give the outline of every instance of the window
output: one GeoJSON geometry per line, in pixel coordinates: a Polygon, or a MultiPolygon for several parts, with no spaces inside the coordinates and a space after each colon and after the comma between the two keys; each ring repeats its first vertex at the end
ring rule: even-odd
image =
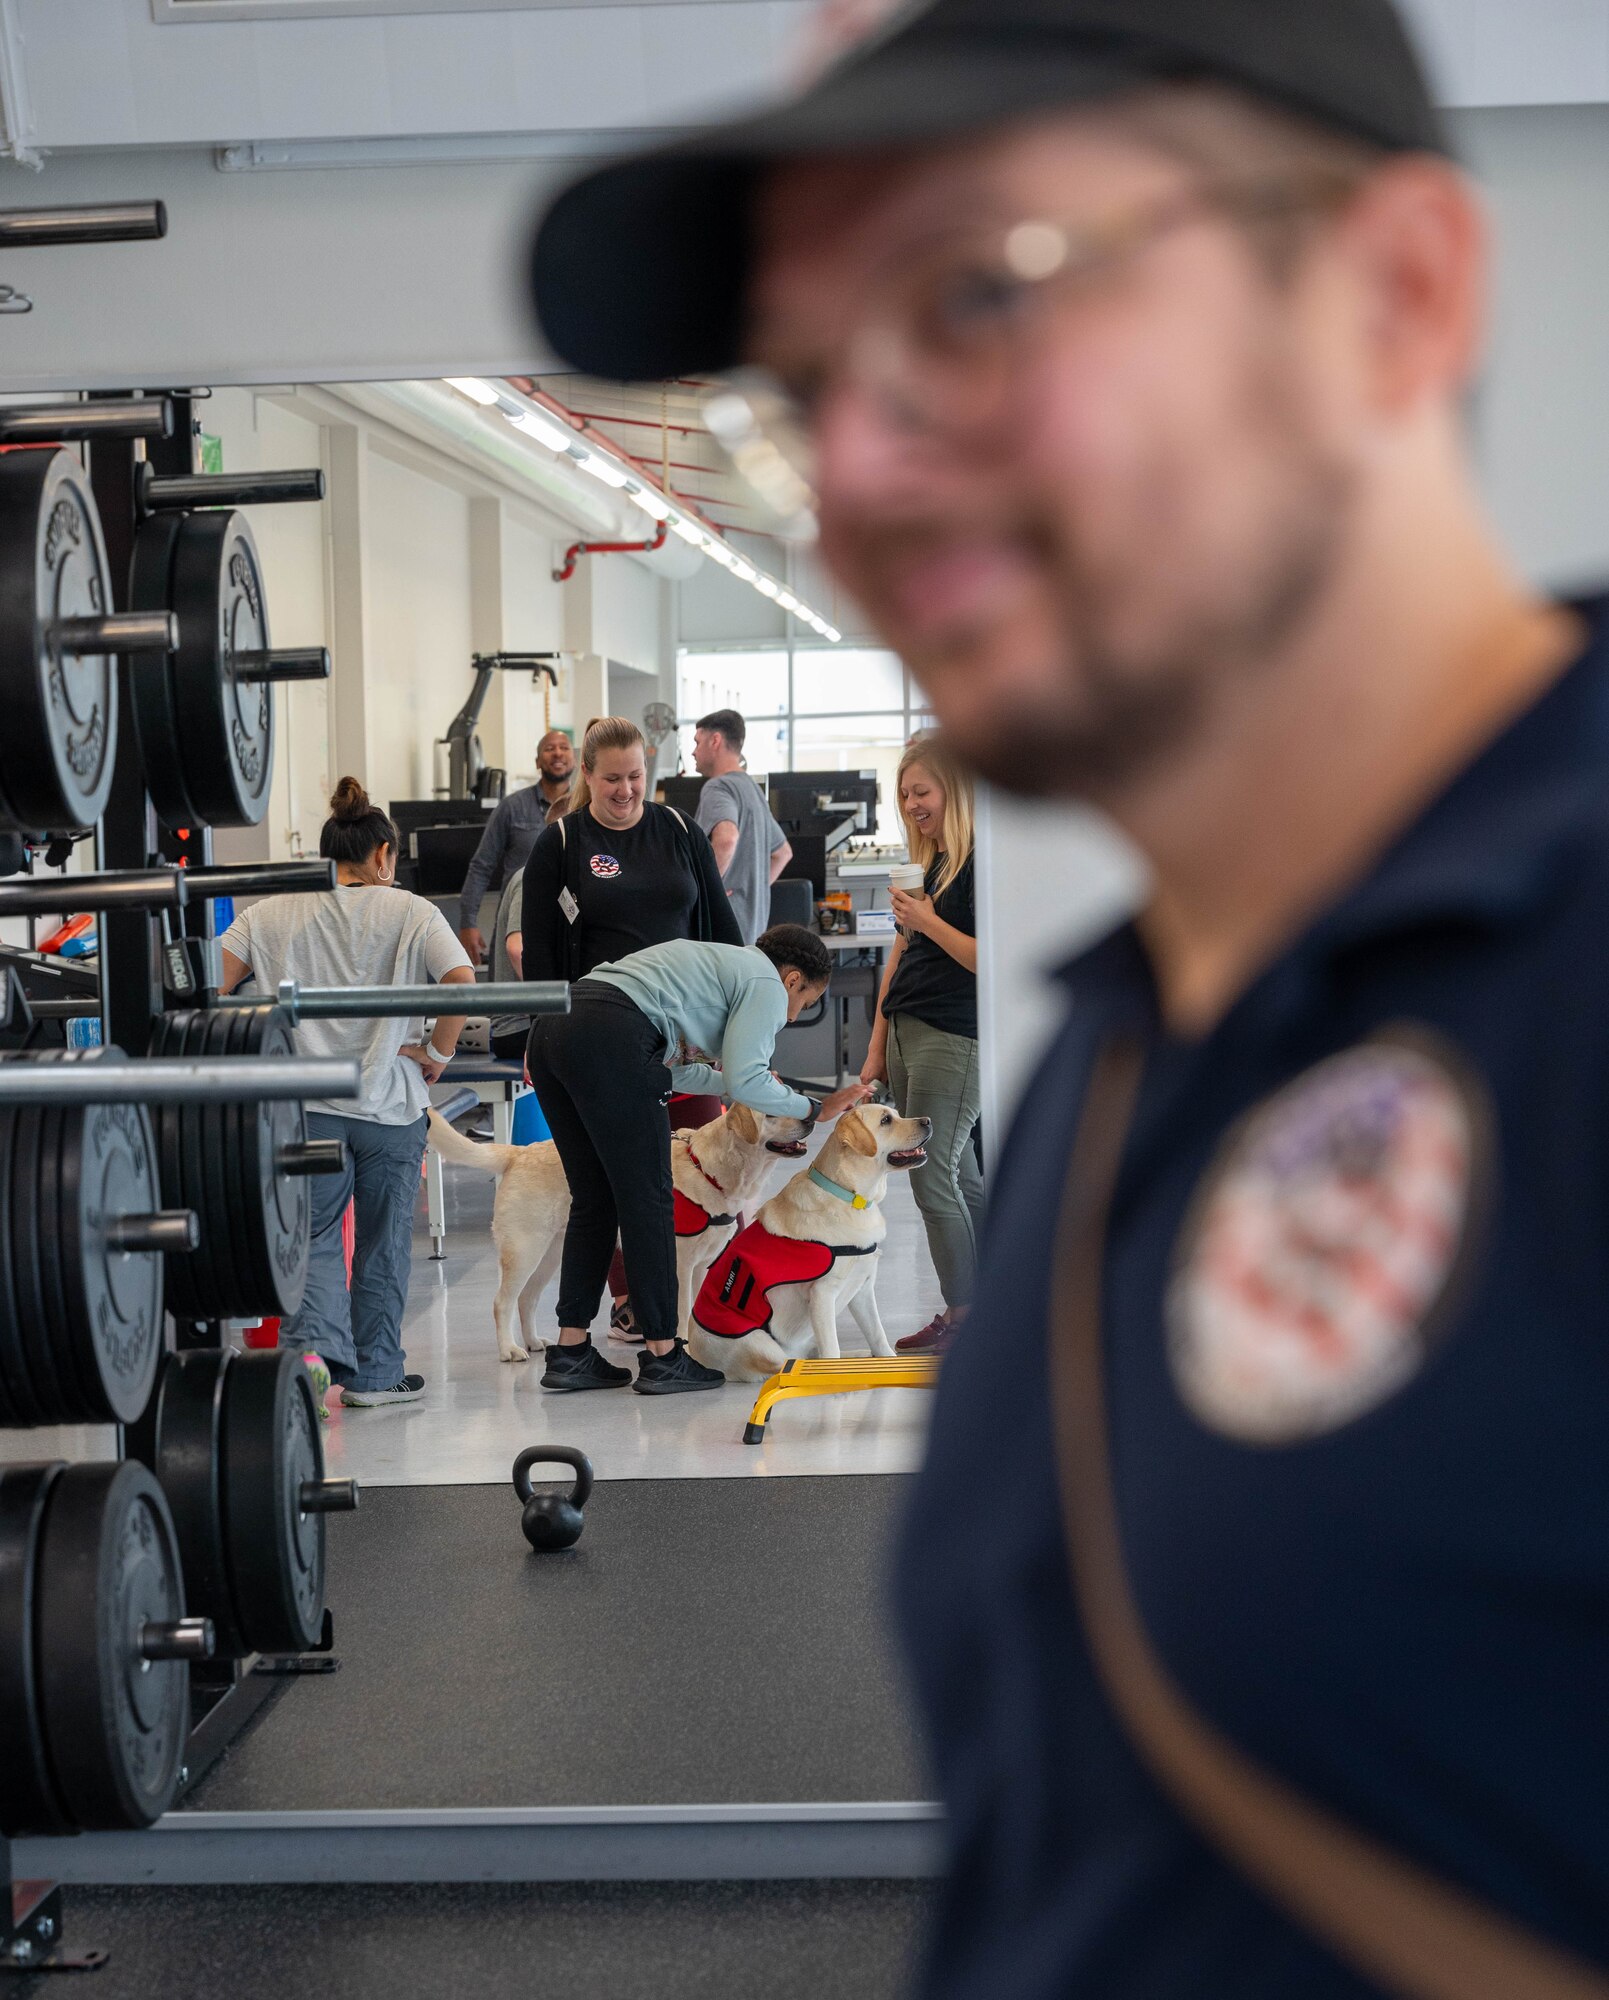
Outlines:
{"type": "Polygon", "coordinates": [[[879,840],[896,843],[901,835],[893,787],[899,759],[911,736],[934,722],[898,656],[882,650],[797,646],[754,650],[682,652],[679,662],[679,740],[683,771],[692,771],[693,724],[715,707],[733,707],[747,721],[746,763],[755,776],[789,770],[876,770],[880,787],[879,840]]]}

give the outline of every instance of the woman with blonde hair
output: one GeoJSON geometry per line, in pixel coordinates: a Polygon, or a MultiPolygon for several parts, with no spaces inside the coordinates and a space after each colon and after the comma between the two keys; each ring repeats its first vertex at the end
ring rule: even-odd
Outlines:
{"type": "MultiPolygon", "coordinates": [[[[510,921],[525,979],[575,982],[644,948],[679,938],[739,946],[743,941],[706,832],[674,809],[649,801],[646,747],[640,728],[625,717],[603,717],[590,720],[583,736],[575,785],[564,816],[538,834],[525,870],[518,917],[510,921]]],[[[625,1268],[618,1255],[610,1273],[611,1330],[618,1339],[637,1340],[625,1268]]],[[[672,1101],[670,1128],[702,1125],[719,1115],[721,1101],[704,1096],[672,1101]]],[[[539,1019],[532,1028],[530,1074],[539,1073],[535,1057],[545,1026],[539,1019]]]]}
{"type": "Polygon", "coordinates": [[[925,1116],[933,1122],[927,1164],[912,1178],[944,1301],[944,1310],[920,1330],[895,1343],[903,1352],[943,1352],[972,1303],[985,1192],[973,1141],[980,1110],[974,879],[974,799],[972,781],[935,733],[914,738],[898,765],[897,794],[911,860],[925,870],[923,892],[889,891],[900,934],[889,956],[862,1082],[888,1082],[901,1116],[925,1116]]]}

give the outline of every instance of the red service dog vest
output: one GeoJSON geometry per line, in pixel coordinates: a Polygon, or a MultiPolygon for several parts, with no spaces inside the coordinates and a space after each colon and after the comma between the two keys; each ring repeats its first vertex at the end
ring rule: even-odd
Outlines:
{"type": "Polygon", "coordinates": [[[674,1219],[675,1234],[679,1238],[690,1238],[702,1235],[714,1226],[730,1223],[734,1218],[729,1215],[713,1215],[686,1196],[680,1189],[673,1189],[674,1219]]]}
{"type": "Polygon", "coordinates": [[[741,1231],[717,1258],[705,1278],[692,1313],[702,1330],[716,1337],[736,1339],[769,1326],[772,1315],[771,1288],[778,1285],[807,1283],[828,1274],[838,1257],[869,1255],[877,1246],[854,1248],[776,1236],[756,1220],[741,1231]]]}

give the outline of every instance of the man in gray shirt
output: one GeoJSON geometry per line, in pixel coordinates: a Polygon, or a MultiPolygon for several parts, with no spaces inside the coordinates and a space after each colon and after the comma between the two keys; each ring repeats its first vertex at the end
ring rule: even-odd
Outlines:
{"type": "Polygon", "coordinates": [[[741,766],[747,725],[733,710],[718,710],[702,718],[695,727],[694,762],[705,781],[699,797],[697,822],[708,835],[745,943],[751,946],[769,925],[769,889],[792,857],[791,844],[770,812],[760,788],[741,766]]]}
{"type": "Polygon", "coordinates": [[[474,964],[485,956],[485,939],[478,924],[485,895],[494,890],[500,893],[514,875],[523,869],[552,805],[568,797],[574,780],[575,758],[570,739],[563,730],[552,729],[542,738],[537,750],[538,784],[512,792],[494,809],[467,873],[461,898],[459,938],[474,964]]]}

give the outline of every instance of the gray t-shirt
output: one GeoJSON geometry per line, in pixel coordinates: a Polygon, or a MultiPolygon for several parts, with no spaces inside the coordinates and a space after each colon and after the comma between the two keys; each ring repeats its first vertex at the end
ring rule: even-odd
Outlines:
{"type": "Polygon", "coordinates": [[[722,821],[735,823],[739,838],[724,880],[745,945],[752,945],[768,926],[770,856],[785,842],[785,834],[772,815],[757,784],[746,772],[732,772],[707,779],[698,797],[697,823],[709,835],[722,821]]]}
{"type": "MultiPolygon", "coordinates": [[[[471,963],[444,916],[430,901],[393,887],[351,885],[332,891],[265,898],[240,912],[221,940],[222,948],[249,965],[262,998],[272,999],[281,981],[289,979],[311,988],[425,983],[471,963]]],[[[308,1109],[390,1125],[408,1125],[423,1117],[430,1095],[419,1065],[398,1053],[403,1046],[425,1041],[426,1025],[423,1019],[307,1020],[294,1031],[297,1052],[310,1057],[356,1057],[362,1065],[362,1089],[358,1100],[311,1101],[308,1109]]],[[[472,1004],[440,1011],[472,1013],[472,1004]]]]}

